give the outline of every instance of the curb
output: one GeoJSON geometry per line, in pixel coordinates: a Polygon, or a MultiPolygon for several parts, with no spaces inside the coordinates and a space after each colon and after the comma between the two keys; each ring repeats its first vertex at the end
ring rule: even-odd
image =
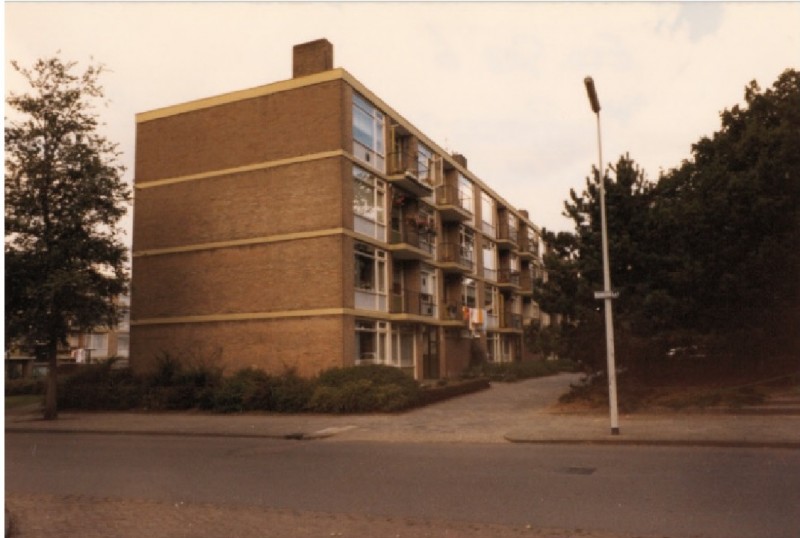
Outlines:
{"type": "Polygon", "coordinates": [[[503,437],[511,443],[516,444],[563,445],[593,445],[616,446],[653,446],[676,447],[725,448],[766,449],[777,449],[800,450],[800,442],[788,441],[767,441],[763,442],[755,441],[719,440],[666,440],[644,439],[526,439],[507,435],[503,437]]]}
{"type": "Polygon", "coordinates": [[[241,438],[246,439],[302,440],[313,440],[329,437],[339,432],[329,433],[323,431],[307,433],[301,432],[282,434],[237,433],[233,432],[224,433],[214,432],[189,432],[181,431],[173,432],[153,430],[104,430],[82,429],[56,429],[34,428],[6,428],[5,433],[62,434],[105,435],[130,436],[181,437],[241,438]]]}

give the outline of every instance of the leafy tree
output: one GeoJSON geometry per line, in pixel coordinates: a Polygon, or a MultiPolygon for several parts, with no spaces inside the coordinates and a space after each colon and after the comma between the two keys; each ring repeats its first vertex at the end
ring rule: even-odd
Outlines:
{"type": "MultiPolygon", "coordinates": [[[[621,293],[614,306],[618,356],[629,367],[646,365],[649,358],[663,358],[665,348],[688,340],[706,342],[719,357],[761,359],[771,355],[796,356],[800,349],[797,327],[800,323],[800,110],[800,71],[786,70],[770,89],[763,92],[754,81],[745,88],[745,104],[721,112],[721,130],[693,144],[692,157],[660,177],[654,185],[645,180],[644,174],[626,155],[610,168],[615,177],[605,177],[612,283],[621,293]]],[[[570,345],[577,357],[598,366],[602,358],[602,319],[590,292],[601,288],[601,268],[599,199],[596,181],[587,180],[587,188],[580,196],[572,191],[564,211],[575,223],[575,233],[547,236],[554,247],[546,261],[550,279],[537,294],[537,300],[570,318],[570,345]]]]}
{"type": "Polygon", "coordinates": [[[710,138],[704,137],[692,147],[693,157],[667,177],[659,187],[659,197],[669,213],[677,215],[670,225],[663,227],[680,239],[684,260],[683,281],[670,292],[693,305],[690,321],[709,331],[758,331],[775,336],[782,320],[790,322],[796,332],[800,300],[800,150],[800,71],[786,70],[772,87],[763,93],[754,80],[745,89],[745,106],[738,105],[721,113],[721,129],[710,138]]]}
{"type": "Polygon", "coordinates": [[[98,133],[98,118],[92,102],[104,96],[99,81],[103,66],[90,66],[81,74],[74,74],[75,63],[53,57],[38,60],[29,69],[12,61],[13,68],[28,82],[29,92],[9,95],[7,99],[15,117],[6,120],[5,203],[6,233],[5,241],[6,293],[5,309],[7,338],[46,346],[49,366],[44,415],[46,419],[56,419],[56,357],[59,344],[65,344],[70,330],[88,331],[98,326],[115,326],[119,314],[115,299],[127,290],[127,250],[121,242],[117,223],[124,214],[131,193],[121,177],[125,168],[116,163],[119,156],[117,146],[98,133]]]}

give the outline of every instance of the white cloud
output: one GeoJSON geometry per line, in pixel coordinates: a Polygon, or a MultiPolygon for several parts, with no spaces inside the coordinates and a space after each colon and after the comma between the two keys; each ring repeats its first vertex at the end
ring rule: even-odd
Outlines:
{"type": "MultiPolygon", "coordinates": [[[[93,56],[113,69],[104,80],[111,107],[104,111],[110,137],[120,143],[133,178],[134,113],[193,99],[290,78],[292,45],[325,36],[334,44],[335,64],[345,68],[441,146],[466,154],[471,169],[514,205],[529,209],[533,220],[551,229],[570,229],[571,223],[559,215],[570,188],[583,189],[584,179],[597,160],[595,125],[582,82],[586,74],[594,77],[602,105],[604,158],[611,162],[627,151],[652,177],[689,157],[691,143],[719,128],[719,111],[743,100],[743,86],[755,77],[763,87],[770,86],[784,68],[798,67],[800,3],[720,3],[706,9],[674,3],[235,3],[130,3],[52,4],[21,3],[5,5],[6,59],[19,59],[24,65],[60,49],[64,57],[84,62],[93,56]]],[[[6,89],[20,89],[19,81],[6,62],[6,89]]]]}

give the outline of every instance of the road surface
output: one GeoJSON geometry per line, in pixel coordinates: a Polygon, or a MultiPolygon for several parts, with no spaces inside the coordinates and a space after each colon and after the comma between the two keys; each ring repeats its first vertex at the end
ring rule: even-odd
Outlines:
{"type": "MultiPolygon", "coordinates": [[[[520,532],[561,528],[567,537],[592,530],[591,536],[654,536],[676,538],[796,538],[800,524],[800,450],[641,447],[545,446],[502,444],[429,444],[305,441],[128,435],[12,433],[6,434],[6,493],[10,507],[25,511],[39,498],[50,503],[83,502],[88,515],[93,504],[134,502],[142,506],[205,507],[225,519],[226,510],[277,510],[292,514],[336,514],[353,518],[426,522],[439,529],[500,526],[520,532]]],[[[46,523],[40,522],[38,536],[49,536],[46,523]]],[[[70,532],[82,531],[76,520],[70,532]]],[[[499,536],[503,533],[487,531],[486,536],[499,536]]],[[[136,515],[128,524],[136,528],[136,515]]]]}

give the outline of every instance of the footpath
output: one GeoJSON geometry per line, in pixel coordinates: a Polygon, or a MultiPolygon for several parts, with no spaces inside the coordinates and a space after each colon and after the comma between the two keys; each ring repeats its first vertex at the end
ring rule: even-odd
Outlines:
{"type": "Polygon", "coordinates": [[[576,443],[693,446],[755,447],[800,449],[800,395],[761,406],[731,411],[720,410],[620,415],[620,435],[611,435],[608,414],[602,411],[587,413],[560,413],[554,403],[578,377],[577,373],[561,375],[509,384],[497,383],[487,390],[403,413],[335,416],[306,414],[248,414],[224,415],[190,412],[162,413],[62,412],[57,421],[43,421],[36,406],[5,412],[5,433],[19,432],[238,437],[304,440],[393,442],[542,443],[576,443]]]}

